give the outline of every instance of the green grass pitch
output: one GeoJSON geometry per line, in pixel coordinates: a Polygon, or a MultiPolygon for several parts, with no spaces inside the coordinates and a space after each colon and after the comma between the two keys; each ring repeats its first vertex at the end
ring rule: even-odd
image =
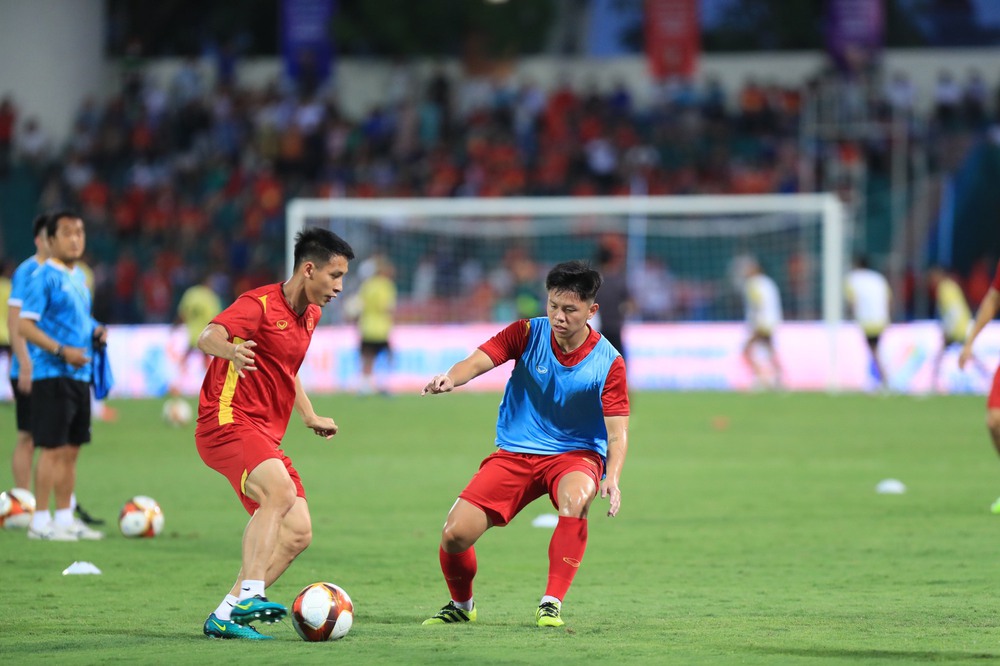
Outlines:
{"type": "MultiPolygon", "coordinates": [[[[530,506],[510,526],[489,532],[477,546],[480,570],[475,587],[480,621],[474,626],[421,627],[420,623],[448,599],[437,561],[439,530],[450,504],[491,447],[498,396],[457,392],[450,396],[316,397],[317,411],[335,416],[342,433],[328,443],[304,430],[294,415],[285,446],[304,478],[314,521],[314,543],[269,591],[272,599],[287,603],[307,583],[326,579],[345,587],[356,603],[355,625],[344,641],[322,644],[302,643],[287,622],[263,628],[279,640],[266,643],[209,641],[200,626],[233,582],[246,516],[225,480],[202,464],[193,445],[193,428],[172,429],[160,422],[160,401],[117,402],[120,422],[94,425],[94,442],[81,456],[78,492],[89,511],[112,520],[128,496],[147,493],[160,501],[166,516],[165,534],[153,540],[126,540],[113,528],[103,543],[40,543],[27,540],[23,531],[0,530],[0,663],[217,664],[246,657],[274,663],[427,664],[723,663],[768,664],[909,663],[1000,659],[1000,518],[987,510],[1000,491],[1000,464],[986,437],[983,397],[883,398],[857,395],[657,393],[635,394],[620,516],[610,520],[600,498],[592,510],[588,553],[564,606],[565,630],[535,629],[533,611],[543,590],[550,530],[531,527],[531,518],[552,511],[545,498],[530,506]],[[62,576],[61,571],[75,560],[94,562],[104,573],[98,576],[62,576]],[[904,495],[878,495],[874,485],[889,476],[903,480],[909,490],[904,495]]],[[[3,461],[0,483],[7,485],[13,409],[0,407],[3,461]]]]}

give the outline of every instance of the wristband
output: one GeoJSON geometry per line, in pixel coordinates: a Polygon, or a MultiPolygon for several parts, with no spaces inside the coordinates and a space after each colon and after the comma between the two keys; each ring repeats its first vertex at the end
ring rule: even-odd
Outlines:
{"type": "Polygon", "coordinates": [[[64,353],[64,346],[60,343],[54,353],[55,356],[61,360],[65,360],[64,353]]]}

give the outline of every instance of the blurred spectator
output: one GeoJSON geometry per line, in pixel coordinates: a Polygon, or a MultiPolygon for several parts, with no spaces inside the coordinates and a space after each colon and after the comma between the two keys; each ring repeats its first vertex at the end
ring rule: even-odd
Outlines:
{"type": "Polygon", "coordinates": [[[17,120],[17,111],[11,96],[4,96],[0,101],[0,178],[5,177],[9,169],[11,163],[14,144],[14,137],[17,120]]]}

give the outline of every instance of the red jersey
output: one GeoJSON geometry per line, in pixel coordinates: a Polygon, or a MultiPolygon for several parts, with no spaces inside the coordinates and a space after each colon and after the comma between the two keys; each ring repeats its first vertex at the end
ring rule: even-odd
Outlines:
{"type": "MultiPolygon", "coordinates": [[[[524,352],[528,342],[529,320],[523,319],[509,325],[479,347],[493,362],[496,367],[510,360],[517,360],[524,352]]],[[[618,356],[613,362],[609,371],[602,394],[603,413],[605,417],[616,416],[627,416],[630,412],[625,365],[622,357],[618,356]]],[[[556,342],[554,334],[550,336],[550,344],[557,359],[564,367],[571,367],[579,363],[594,349],[601,337],[600,333],[591,328],[587,339],[580,347],[569,353],[563,352],[556,342]]]]}
{"type": "Polygon", "coordinates": [[[1000,291],[1000,260],[998,262],[996,270],[991,286],[995,290],[1000,291]]]}
{"type": "Polygon", "coordinates": [[[278,283],[247,291],[211,322],[226,328],[229,340],[235,344],[249,340],[255,341],[256,371],[246,371],[241,379],[230,361],[214,356],[210,363],[200,392],[198,426],[199,432],[232,423],[251,426],[279,442],[284,435],[295,400],[295,379],[321,315],[320,307],[310,303],[301,316],[296,314],[283,294],[282,284],[278,283]]]}

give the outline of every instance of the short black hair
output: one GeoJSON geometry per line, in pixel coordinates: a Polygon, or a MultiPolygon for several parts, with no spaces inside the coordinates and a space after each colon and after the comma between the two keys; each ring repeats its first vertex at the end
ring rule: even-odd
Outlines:
{"type": "Polygon", "coordinates": [[[298,268],[304,261],[311,261],[318,265],[325,265],[334,256],[341,256],[348,260],[354,259],[355,255],[353,250],[347,242],[337,235],[325,229],[316,227],[311,227],[297,233],[295,237],[294,256],[294,268],[298,268]]]}
{"type": "Polygon", "coordinates": [[[49,215],[45,213],[43,213],[36,216],[33,221],[33,234],[32,238],[37,238],[42,231],[47,229],[47,223],[49,215]]]}
{"type": "Polygon", "coordinates": [[[582,301],[594,301],[603,281],[599,272],[583,261],[575,260],[561,263],[552,268],[546,277],[546,291],[569,292],[576,294],[582,301]]]}
{"type": "Polygon", "coordinates": [[[80,214],[70,209],[62,209],[49,213],[46,217],[45,227],[47,236],[51,238],[56,235],[58,228],[58,221],[63,218],[78,219],[82,219],[80,214]]]}

